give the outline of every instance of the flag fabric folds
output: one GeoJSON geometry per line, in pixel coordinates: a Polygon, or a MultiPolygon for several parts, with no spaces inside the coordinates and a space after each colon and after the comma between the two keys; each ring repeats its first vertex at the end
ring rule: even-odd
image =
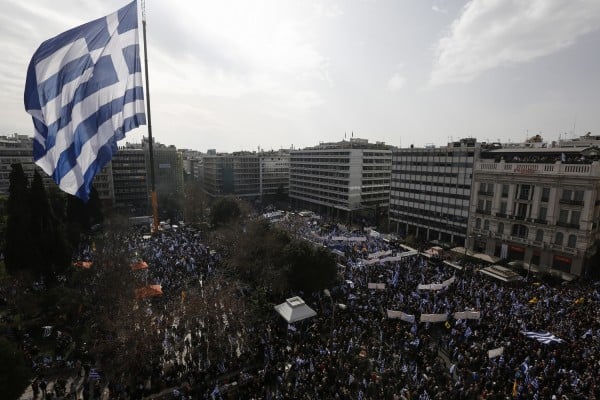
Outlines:
{"type": "Polygon", "coordinates": [[[564,340],[557,337],[549,332],[547,332],[523,331],[522,333],[526,336],[530,338],[535,339],[544,344],[549,344],[553,342],[560,343],[562,343],[564,340]]]}
{"type": "Polygon", "coordinates": [[[117,148],[117,141],[124,138],[126,132],[146,123],[138,39],[137,5],[134,1],[114,13],[69,30],[43,42],[33,55],[28,68],[24,97],[25,109],[32,117],[35,130],[33,151],[34,161],[58,184],[61,189],[86,201],[89,197],[93,178],[111,159],[117,148]]]}

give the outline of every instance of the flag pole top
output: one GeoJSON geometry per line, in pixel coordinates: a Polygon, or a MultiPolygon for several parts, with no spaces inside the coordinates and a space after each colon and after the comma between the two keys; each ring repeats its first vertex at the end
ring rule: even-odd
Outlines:
{"type": "Polygon", "coordinates": [[[146,22],[146,15],[145,4],[145,0],[141,0],[141,11],[142,21],[145,22],[146,22]]]}

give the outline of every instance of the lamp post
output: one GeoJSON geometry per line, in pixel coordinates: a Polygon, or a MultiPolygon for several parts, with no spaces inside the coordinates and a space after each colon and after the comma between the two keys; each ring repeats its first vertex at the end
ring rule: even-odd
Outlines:
{"type": "Polygon", "coordinates": [[[334,325],[335,315],[335,307],[333,299],[329,290],[328,289],[324,289],[323,291],[324,295],[330,299],[331,303],[332,311],[331,330],[331,336],[333,336],[334,325]]]}

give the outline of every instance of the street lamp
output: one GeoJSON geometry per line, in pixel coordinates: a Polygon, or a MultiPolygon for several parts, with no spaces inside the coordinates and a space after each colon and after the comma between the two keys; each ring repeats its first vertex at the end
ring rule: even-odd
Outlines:
{"type": "Polygon", "coordinates": [[[331,336],[333,336],[334,325],[335,321],[335,311],[338,307],[342,310],[344,310],[348,307],[344,304],[340,303],[334,303],[334,301],[329,290],[324,288],[323,293],[323,294],[330,299],[331,303],[332,311],[331,332],[331,336]]]}
{"type": "Polygon", "coordinates": [[[334,304],[333,299],[329,290],[328,289],[324,289],[323,292],[325,296],[329,298],[331,302],[332,312],[331,331],[331,337],[333,334],[334,325],[335,313],[335,308],[334,304]]]}

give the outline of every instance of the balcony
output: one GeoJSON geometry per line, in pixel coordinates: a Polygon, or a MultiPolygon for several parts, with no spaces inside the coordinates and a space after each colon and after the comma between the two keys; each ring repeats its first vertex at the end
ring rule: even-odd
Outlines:
{"type": "Polygon", "coordinates": [[[558,221],[556,222],[556,226],[558,226],[573,229],[579,229],[579,224],[570,223],[566,222],[558,221]]]}
{"type": "Polygon", "coordinates": [[[581,200],[580,200],[561,199],[559,201],[560,204],[573,205],[583,206],[584,204],[585,203],[581,200]]]}
{"type": "Polygon", "coordinates": [[[476,213],[481,214],[487,215],[491,215],[491,210],[481,209],[477,208],[479,209],[476,209],[476,213]]]}
{"type": "Polygon", "coordinates": [[[478,190],[478,195],[487,196],[493,196],[494,194],[494,192],[492,191],[486,191],[480,190],[479,192],[478,190]]]}
{"type": "Polygon", "coordinates": [[[548,224],[548,221],[544,219],[533,219],[533,222],[537,224],[541,224],[546,225],[548,224]]]}

